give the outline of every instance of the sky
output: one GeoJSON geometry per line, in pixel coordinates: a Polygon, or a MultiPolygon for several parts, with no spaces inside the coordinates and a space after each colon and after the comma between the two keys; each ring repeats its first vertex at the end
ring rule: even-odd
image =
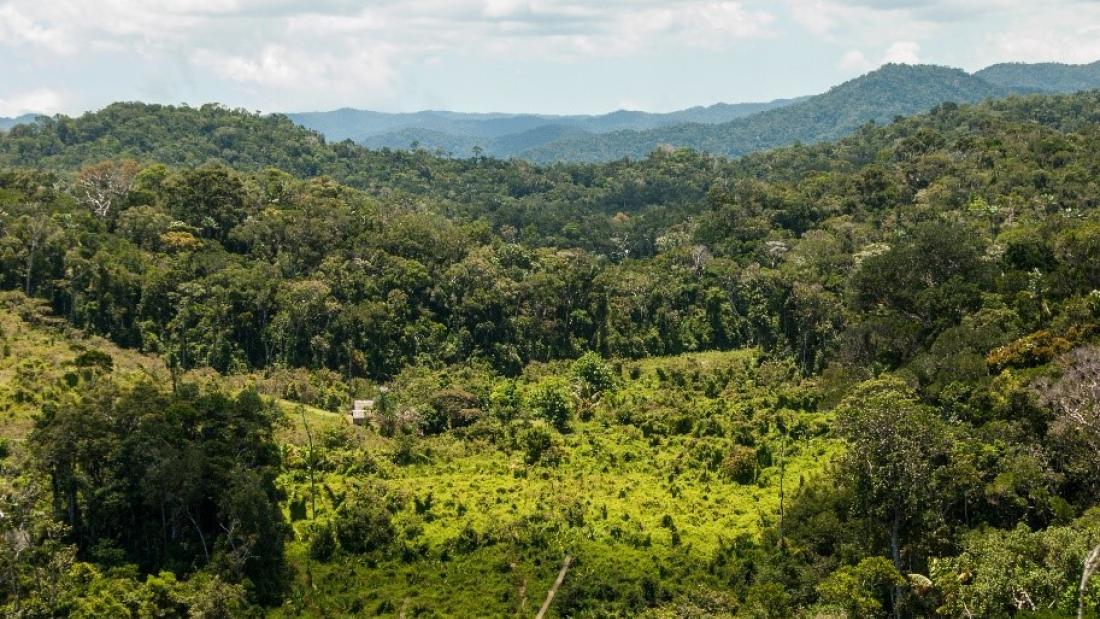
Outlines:
{"type": "Polygon", "coordinates": [[[1100,0],[368,0],[0,0],[0,117],[32,112],[76,114],[122,100],[195,105],[212,102],[263,112],[317,111],[348,107],[394,112],[439,109],[475,112],[601,113],[623,108],[660,112],[719,102],[760,101],[818,93],[888,62],[933,63],[973,70],[1006,61],[1087,63],[1100,59],[1100,0]]]}

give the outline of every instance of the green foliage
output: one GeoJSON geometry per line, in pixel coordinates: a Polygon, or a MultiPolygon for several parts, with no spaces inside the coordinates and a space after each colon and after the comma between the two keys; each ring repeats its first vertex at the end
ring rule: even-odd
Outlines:
{"type": "MultiPolygon", "coordinates": [[[[334,514],[333,536],[346,553],[361,554],[387,550],[395,541],[396,533],[392,520],[393,511],[399,507],[392,499],[372,488],[358,490],[344,500],[334,514]]],[[[314,552],[315,546],[311,545],[310,552],[314,552]]],[[[322,545],[327,542],[317,542],[322,545]]]]}
{"type": "Polygon", "coordinates": [[[732,480],[742,484],[748,484],[753,482],[758,471],[757,452],[753,448],[740,445],[735,445],[722,461],[721,468],[722,473],[732,480]]]}
{"type": "Polygon", "coordinates": [[[1073,65],[1058,63],[1040,63],[1036,64],[1014,63],[997,64],[978,71],[975,75],[992,84],[1028,91],[1051,91],[1068,93],[1095,89],[1100,81],[1100,61],[1084,65],[1073,65]]]}
{"type": "MultiPolygon", "coordinates": [[[[1067,527],[1056,527],[1034,532],[1022,524],[1011,530],[977,530],[964,537],[962,552],[956,557],[942,558],[933,562],[931,576],[941,596],[942,605],[938,612],[954,616],[969,612],[977,616],[1007,616],[1020,610],[1050,609],[1070,617],[1076,613],[1079,601],[1078,586],[1085,558],[1100,539],[1096,518],[1094,513],[1067,527]]],[[[1086,588],[1085,603],[1086,612],[1100,612],[1100,583],[1093,582],[1086,588]]]]}
{"type": "Polygon", "coordinates": [[[108,373],[112,371],[114,365],[112,357],[107,353],[97,350],[88,350],[81,353],[74,359],[73,364],[78,367],[85,368],[92,367],[108,373]]]}
{"type": "Polygon", "coordinates": [[[937,486],[951,441],[951,430],[927,407],[921,404],[905,384],[895,379],[885,378],[862,383],[838,408],[838,430],[851,449],[843,461],[841,476],[854,487],[858,508],[872,519],[888,540],[895,567],[901,570],[903,545],[907,539],[919,543],[923,540],[924,526],[933,523],[938,512],[936,505],[948,497],[946,490],[937,486]]]}
{"type": "Polygon", "coordinates": [[[37,467],[50,478],[56,515],[70,530],[81,557],[113,557],[134,563],[149,574],[164,569],[185,571],[191,566],[210,565],[234,583],[249,578],[260,601],[272,601],[280,595],[286,577],[283,550],[286,529],[276,505],[275,477],[279,461],[273,438],[274,411],[253,392],[246,391],[233,398],[187,386],[171,395],[145,382],[131,388],[103,381],[44,411],[29,439],[37,467]]]}
{"type": "Polygon", "coordinates": [[[561,450],[560,441],[552,430],[544,425],[534,424],[520,432],[519,441],[524,453],[524,459],[527,464],[532,465],[541,464],[551,466],[556,465],[561,460],[561,450]]]}
{"type": "Polygon", "coordinates": [[[587,392],[592,395],[601,394],[611,389],[614,385],[614,377],[610,366],[598,355],[589,351],[577,359],[572,366],[573,375],[583,384],[587,392]]]}
{"type": "Polygon", "coordinates": [[[537,384],[527,397],[527,405],[534,415],[552,425],[561,432],[567,431],[573,412],[571,398],[565,382],[555,379],[549,379],[537,384]]]}
{"type": "Polygon", "coordinates": [[[891,588],[904,583],[905,579],[898,572],[890,560],[882,557],[867,557],[854,566],[846,566],[834,572],[817,586],[823,603],[841,608],[846,612],[848,617],[874,617],[885,616],[884,610],[888,607],[891,588]]]}

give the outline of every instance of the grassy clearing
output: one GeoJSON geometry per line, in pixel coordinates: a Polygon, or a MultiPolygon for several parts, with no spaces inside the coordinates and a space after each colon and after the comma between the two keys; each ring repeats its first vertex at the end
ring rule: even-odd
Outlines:
{"type": "MultiPolygon", "coordinates": [[[[352,429],[353,439],[372,446],[364,451],[333,450],[318,481],[316,521],[308,510],[286,510],[298,534],[290,552],[299,573],[298,594],[276,616],[524,616],[534,614],[566,553],[577,558],[559,603],[569,609],[571,591],[588,586],[603,588],[608,607],[631,603],[630,598],[673,598],[699,587],[723,587],[710,568],[720,549],[742,536],[758,539],[763,527],[775,523],[779,509],[779,450],[784,438],[775,421],[781,409],[788,419],[785,484],[790,493],[819,473],[838,452],[839,445],[827,435],[828,415],[779,407],[776,394],[789,375],[759,362],[756,351],[701,354],[623,364],[618,391],[598,406],[590,420],[576,423],[561,437],[563,456],[557,466],[527,465],[523,451],[483,440],[446,435],[421,439],[416,446],[423,461],[397,467],[387,458],[399,449],[398,441],[362,428],[352,429]],[[357,484],[370,484],[399,497],[402,507],[395,516],[398,550],[369,556],[339,556],[327,562],[308,561],[307,544],[316,522],[331,522],[344,495],[357,484]],[[767,458],[748,480],[734,480],[722,471],[722,455],[739,443],[750,443],[767,458]]],[[[309,489],[302,445],[296,442],[283,483],[290,502],[308,503],[309,489]]],[[[564,364],[530,367],[524,380],[535,381],[564,373],[564,364]]]]}

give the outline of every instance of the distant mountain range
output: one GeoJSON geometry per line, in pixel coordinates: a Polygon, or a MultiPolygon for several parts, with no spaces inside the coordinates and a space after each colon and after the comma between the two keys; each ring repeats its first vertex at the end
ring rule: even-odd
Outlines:
{"type": "Polygon", "coordinates": [[[404,114],[389,114],[349,109],[289,115],[292,120],[325,135],[328,140],[350,139],[368,147],[402,149],[417,147],[464,157],[480,152],[502,158],[514,157],[540,163],[609,161],[625,157],[643,157],[658,147],[686,147],[731,157],[799,142],[811,143],[839,138],[870,122],[882,123],[925,111],[945,102],[964,103],[1027,93],[1066,93],[1100,88],[1100,62],[1087,65],[1001,63],[971,74],[958,69],[928,65],[888,65],[815,96],[761,103],[720,104],[665,114],[623,111],[597,116],[556,116],[521,114],[472,114],[432,111],[404,114]]]}
{"type": "Polygon", "coordinates": [[[688,123],[721,123],[792,104],[798,99],[759,103],[719,104],[662,114],[622,110],[602,115],[479,114],[442,111],[425,111],[413,113],[391,114],[345,108],[330,112],[297,113],[288,115],[293,121],[322,133],[331,141],[351,140],[371,147],[408,148],[413,144],[434,150],[439,149],[456,154],[470,154],[475,146],[491,154],[502,156],[514,155],[524,150],[569,137],[621,130],[645,130],[688,123]]]}
{"type": "Polygon", "coordinates": [[[34,121],[38,114],[26,114],[14,118],[0,117],[0,130],[7,130],[16,125],[21,124],[28,124],[34,121]]]}

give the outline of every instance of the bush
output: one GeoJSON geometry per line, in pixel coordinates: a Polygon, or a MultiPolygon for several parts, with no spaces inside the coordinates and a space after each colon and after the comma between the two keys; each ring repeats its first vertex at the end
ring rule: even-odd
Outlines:
{"type": "Polygon", "coordinates": [[[520,437],[521,446],[525,453],[525,462],[530,465],[540,464],[555,465],[560,462],[561,454],[557,438],[550,429],[542,425],[534,425],[524,431],[520,437]]]}
{"type": "Polygon", "coordinates": [[[95,349],[85,351],[76,357],[73,362],[77,367],[97,369],[108,373],[112,371],[113,367],[113,358],[107,353],[95,349]]]}
{"type": "Polygon", "coordinates": [[[567,431],[569,421],[572,415],[572,408],[569,395],[564,385],[557,381],[550,380],[539,384],[528,397],[528,404],[536,416],[550,423],[560,431],[567,431]]]}
{"type": "Polygon", "coordinates": [[[842,608],[852,617],[866,617],[879,616],[890,598],[891,587],[904,583],[904,579],[897,571],[891,561],[883,557],[867,557],[855,566],[847,566],[840,568],[819,584],[817,589],[824,603],[842,608]]]}
{"type": "Polygon", "coordinates": [[[986,362],[992,371],[997,372],[1010,367],[1023,368],[1038,366],[1049,362],[1059,355],[1072,349],[1075,341],[1080,340],[1080,334],[1071,328],[1065,337],[1043,330],[1028,335],[1005,346],[995,349],[987,355],[986,362]]]}
{"type": "Polygon", "coordinates": [[[425,420],[425,432],[429,434],[437,434],[448,430],[466,427],[476,422],[483,416],[477,396],[468,392],[457,389],[447,389],[437,393],[432,399],[430,412],[425,420]]]}
{"type": "Polygon", "coordinates": [[[732,448],[721,464],[721,471],[724,476],[740,484],[751,484],[755,478],[757,470],[757,454],[754,448],[738,445],[732,448]]]}
{"type": "Polygon", "coordinates": [[[337,548],[337,544],[331,524],[325,523],[314,528],[311,534],[309,542],[309,554],[312,559],[320,561],[327,561],[334,555],[337,548]]]}
{"type": "Polygon", "coordinates": [[[572,372],[575,378],[583,383],[591,394],[601,393],[611,389],[614,383],[613,374],[610,366],[597,354],[593,352],[587,352],[572,364],[572,372]]]}
{"type": "Polygon", "coordinates": [[[388,498],[375,491],[363,491],[347,499],[336,512],[334,536],[342,549],[349,553],[360,554],[388,549],[396,541],[397,533],[392,521],[394,506],[388,498]]]}

